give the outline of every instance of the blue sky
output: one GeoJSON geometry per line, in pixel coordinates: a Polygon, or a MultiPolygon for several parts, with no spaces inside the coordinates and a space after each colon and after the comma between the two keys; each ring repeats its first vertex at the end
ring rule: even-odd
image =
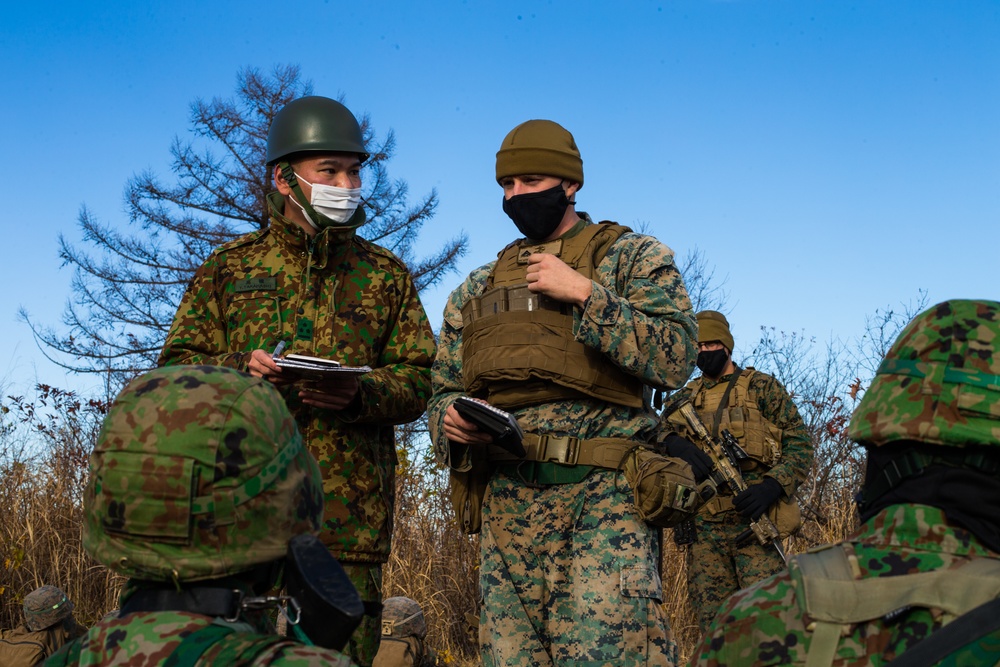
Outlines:
{"type": "MultiPolygon", "coordinates": [[[[75,219],[84,203],[102,221],[126,225],[121,196],[127,178],[147,167],[169,178],[169,145],[188,130],[189,105],[196,97],[231,96],[239,68],[298,64],[318,95],[339,96],[358,114],[369,112],[378,130],[394,129],[399,143],[389,173],[408,182],[414,198],[436,187],[441,203],[420,241],[428,253],[463,228],[472,239],[461,275],[487,261],[517,233],[500,208],[501,192],[493,177],[495,151],[508,129],[528,118],[552,118],[573,132],[584,157],[585,181],[577,206],[595,217],[645,227],[681,255],[698,247],[726,280],[737,347],[756,340],[762,324],[826,339],[860,336],[865,317],[880,307],[913,300],[923,288],[932,302],[955,297],[998,298],[996,260],[1000,239],[1000,4],[992,0],[841,2],[780,1],[464,2],[118,2],[19,4],[6,8],[0,34],[4,104],[0,105],[3,153],[0,174],[8,192],[3,213],[7,258],[0,308],[0,386],[19,387],[35,381],[87,391],[96,380],[68,377],[44,359],[15,313],[23,304],[38,322],[57,325],[73,276],[57,259],[57,235],[79,240],[75,219]]],[[[423,300],[436,329],[447,293],[462,277],[454,274],[423,300]]]]}

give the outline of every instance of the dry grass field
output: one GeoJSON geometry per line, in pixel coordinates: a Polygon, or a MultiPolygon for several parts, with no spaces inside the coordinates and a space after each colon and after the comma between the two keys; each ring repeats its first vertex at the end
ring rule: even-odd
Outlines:
{"type": "MultiPolygon", "coordinates": [[[[122,580],[91,560],[82,548],[82,490],[86,481],[87,460],[105,406],[98,402],[81,402],[73,395],[47,390],[29,401],[5,399],[0,419],[0,516],[0,602],[0,626],[7,628],[19,623],[23,596],[41,584],[53,584],[63,588],[75,603],[77,620],[88,626],[116,607],[122,580]]],[[[435,466],[420,442],[426,442],[426,433],[418,428],[401,431],[394,551],[385,571],[385,596],[406,595],[423,605],[429,628],[429,641],[447,665],[477,665],[476,646],[478,539],[463,534],[454,523],[447,493],[447,474],[435,466]]],[[[829,432],[817,435],[817,456],[810,482],[800,492],[804,506],[823,509],[818,513],[806,512],[804,529],[787,544],[789,552],[798,552],[815,545],[841,539],[856,526],[853,501],[862,469],[862,458],[828,419],[820,426],[829,432]]],[[[664,610],[670,620],[683,659],[688,658],[698,639],[697,626],[686,596],[684,555],[674,545],[667,531],[663,558],[664,610]]]]}

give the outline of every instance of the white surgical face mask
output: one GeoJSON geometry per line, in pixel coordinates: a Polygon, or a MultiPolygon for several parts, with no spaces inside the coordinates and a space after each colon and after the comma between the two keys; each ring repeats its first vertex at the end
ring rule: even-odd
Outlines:
{"type": "MultiPolygon", "coordinates": [[[[316,212],[334,222],[340,224],[346,223],[354,214],[361,202],[361,188],[342,188],[328,185],[311,183],[295,173],[296,179],[312,187],[310,203],[316,212]]],[[[323,221],[314,221],[299,202],[292,195],[291,199],[301,210],[306,218],[314,228],[318,229],[323,226],[323,221]]]]}

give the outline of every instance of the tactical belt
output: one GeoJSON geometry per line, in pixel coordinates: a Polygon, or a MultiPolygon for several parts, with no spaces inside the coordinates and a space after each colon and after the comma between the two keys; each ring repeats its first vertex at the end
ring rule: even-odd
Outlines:
{"type": "Polygon", "coordinates": [[[188,612],[208,616],[228,618],[234,618],[238,616],[243,595],[237,589],[198,587],[184,590],[180,592],[173,589],[148,589],[140,590],[131,595],[120,611],[122,615],[135,612],[162,611],[188,612]]]}
{"type": "Polygon", "coordinates": [[[584,439],[568,436],[556,436],[527,433],[522,440],[526,453],[524,457],[517,457],[499,447],[489,446],[489,461],[500,463],[526,461],[547,462],[568,465],[595,466],[618,470],[627,452],[643,444],[643,442],[621,438],[602,438],[584,439]]]}

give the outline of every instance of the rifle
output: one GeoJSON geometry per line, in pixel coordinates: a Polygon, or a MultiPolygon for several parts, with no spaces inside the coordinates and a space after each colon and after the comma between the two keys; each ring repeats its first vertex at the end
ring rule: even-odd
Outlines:
{"type": "MultiPolygon", "coordinates": [[[[746,489],[747,485],[743,478],[739,468],[740,461],[747,458],[746,452],[741,448],[733,435],[727,430],[722,430],[722,443],[711,436],[689,401],[684,401],[676,408],[700,442],[702,448],[713,462],[712,480],[720,487],[728,487],[734,496],[746,489]]],[[[762,545],[766,546],[770,543],[784,560],[787,561],[777,528],[766,513],[750,523],[750,529],[737,537],[738,544],[750,536],[751,531],[762,545]]]]}

